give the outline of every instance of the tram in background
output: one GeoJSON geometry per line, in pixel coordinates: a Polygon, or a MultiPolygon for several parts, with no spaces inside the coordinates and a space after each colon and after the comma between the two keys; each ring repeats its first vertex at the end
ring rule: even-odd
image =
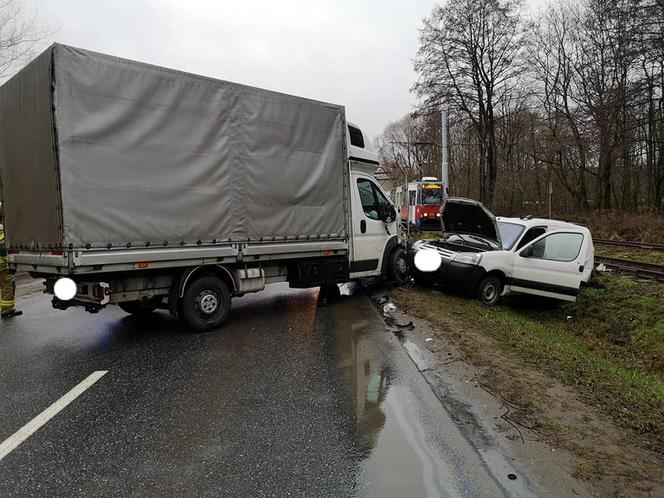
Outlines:
{"type": "Polygon", "coordinates": [[[408,224],[422,230],[441,230],[440,217],[440,211],[443,201],[444,185],[435,177],[423,177],[421,180],[409,182],[406,189],[402,186],[396,187],[392,193],[392,198],[396,207],[399,211],[401,220],[403,224],[408,224]]]}

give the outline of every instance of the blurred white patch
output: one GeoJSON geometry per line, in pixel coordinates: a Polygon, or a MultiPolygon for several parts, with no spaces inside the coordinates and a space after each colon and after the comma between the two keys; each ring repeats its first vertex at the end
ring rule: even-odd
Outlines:
{"type": "Polygon", "coordinates": [[[414,258],[414,263],[417,269],[422,272],[432,272],[438,270],[442,262],[442,259],[440,255],[437,251],[430,249],[425,249],[417,252],[414,258]]]}
{"type": "Polygon", "coordinates": [[[72,280],[68,278],[61,278],[55,283],[54,288],[54,292],[57,298],[63,301],[68,301],[74,298],[77,292],[77,288],[76,283],[72,280]]]}

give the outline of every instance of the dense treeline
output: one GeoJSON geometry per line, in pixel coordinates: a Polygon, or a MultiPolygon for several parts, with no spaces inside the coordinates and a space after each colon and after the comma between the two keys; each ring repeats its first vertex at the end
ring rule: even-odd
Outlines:
{"type": "Polygon", "coordinates": [[[581,0],[577,2],[554,2],[534,18],[526,18],[519,0],[455,0],[436,7],[421,27],[419,51],[414,65],[419,78],[412,89],[420,102],[416,112],[388,126],[376,142],[387,172],[399,182],[440,171],[440,110],[445,107],[450,115],[450,182],[452,194],[478,198],[499,212],[542,211],[548,202],[551,184],[553,208],[558,213],[603,209],[640,210],[651,209],[664,210],[664,0],[581,0]]]}

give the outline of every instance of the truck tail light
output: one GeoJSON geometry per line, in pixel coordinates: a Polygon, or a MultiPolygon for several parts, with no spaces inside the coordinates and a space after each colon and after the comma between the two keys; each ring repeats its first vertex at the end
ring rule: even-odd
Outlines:
{"type": "Polygon", "coordinates": [[[62,256],[64,255],[64,251],[62,250],[53,250],[52,252],[51,250],[51,255],[56,256],[62,256]]]}

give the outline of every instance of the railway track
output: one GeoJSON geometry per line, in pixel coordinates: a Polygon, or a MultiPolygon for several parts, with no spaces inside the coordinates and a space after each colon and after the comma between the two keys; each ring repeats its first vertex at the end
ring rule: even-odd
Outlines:
{"type": "Polygon", "coordinates": [[[664,282],[664,265],[623,259],[596,255],[595,260],[596,263],[602,263],[608,268],[618,272],[645,279],[664,282]]]}
{"type": "Polygon", "coordinates": [[[642,242],[623,241],[617,240],[593,239],[593,243],[601,245],[607,245],[624,247],[628,247],[640,249],[655,250],[660,250],[664,251],[664,244],[658,244],[642,242]]]}

